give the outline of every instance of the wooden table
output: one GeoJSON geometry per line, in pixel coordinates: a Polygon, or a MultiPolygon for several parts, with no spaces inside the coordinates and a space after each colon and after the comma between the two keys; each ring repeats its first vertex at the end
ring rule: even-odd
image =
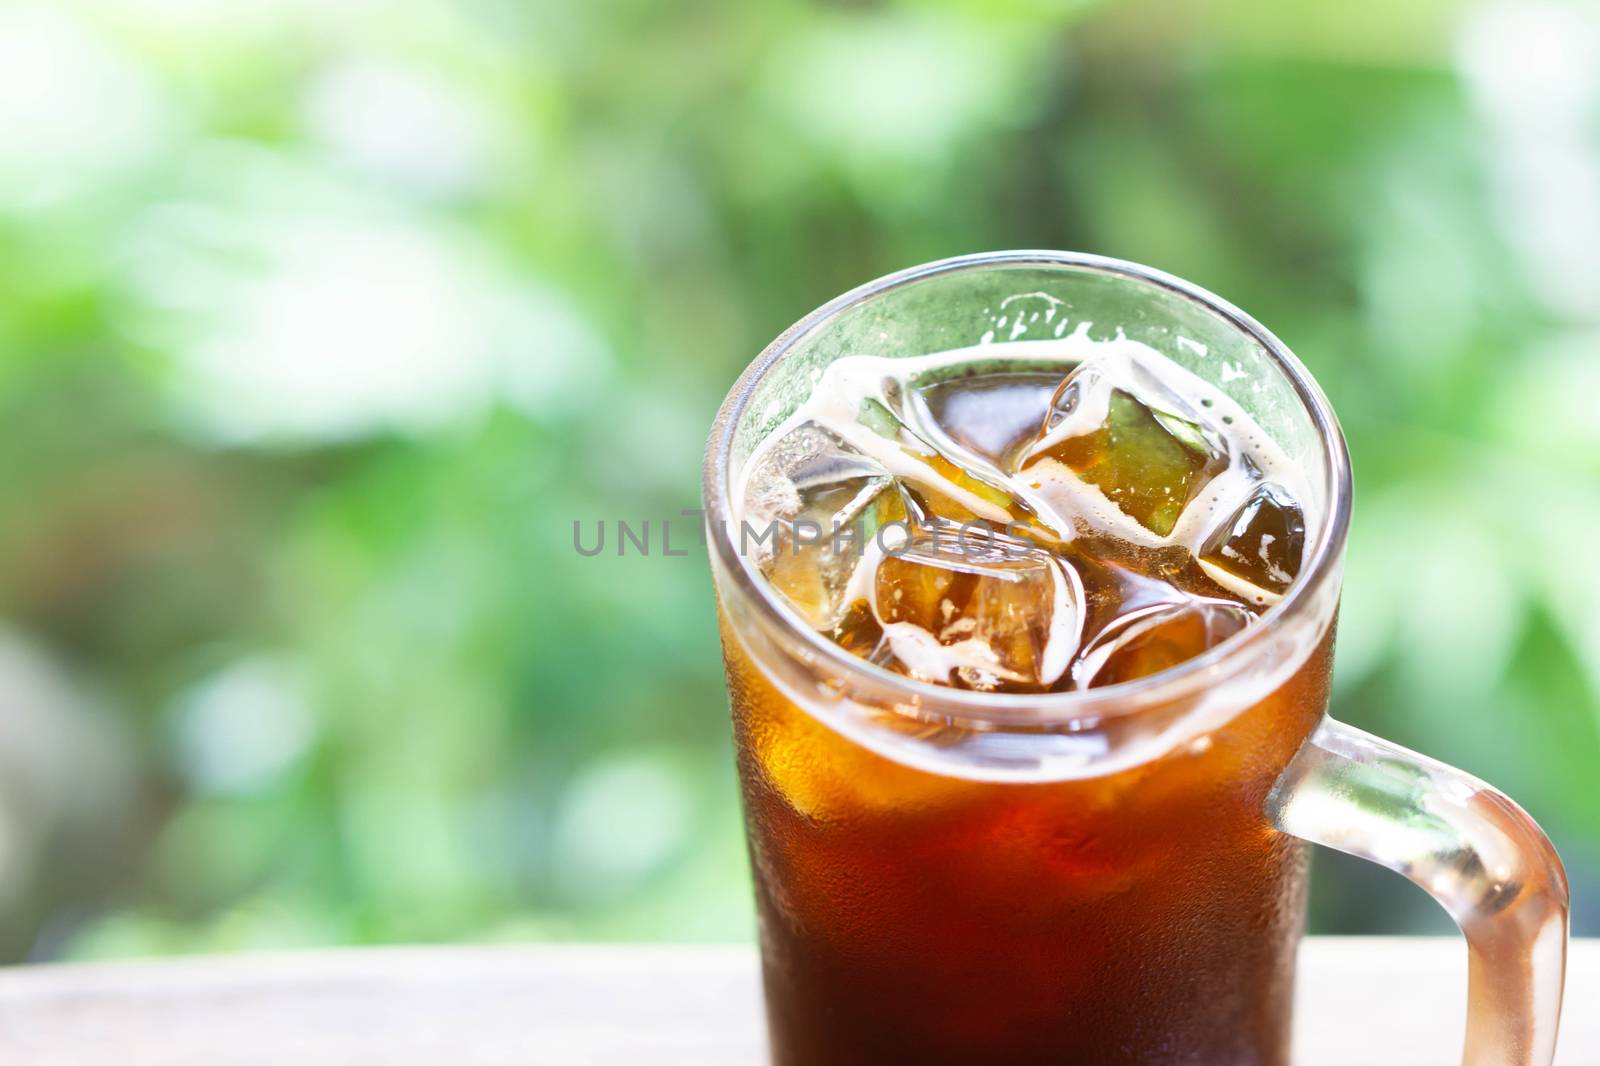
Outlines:
{"type": "MultiPolygon", "coordinates": [[[[664,1066],[748,1066],[765,1060],[756,959],[752,948],[730,947],[536,946],[504,949],[410,948],[95,965],[51,965],[0,970],[0,1065],[9,1066],[664,1066]]],[[[1454,1066],[1459,1061],[1465,984],[1465,948],[1455,939],[1322,939],[1308,940],[1301,955],[1296,1054],[1297,1066],[1454,1066]]],[[[1600,941],[1574,943],[1559,1061],[1564,1066],[1600,1066],[1600,941]]]]}

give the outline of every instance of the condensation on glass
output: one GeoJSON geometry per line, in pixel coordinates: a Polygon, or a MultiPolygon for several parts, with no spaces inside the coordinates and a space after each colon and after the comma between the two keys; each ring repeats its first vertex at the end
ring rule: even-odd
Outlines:
{"type": "MultiPolygon", "coordinates": [[[[1183,281],[1129,263],[1060,253],[1018,251],[943,261],[878,280],[816,311],[777,339],[734,386],[714,426],[704,477],[707,517],[757,897],[773,1054],[779,1066],[1058,1061],[1090,1063],[1287,1063],[1295,953],[1303,926],[1308,840],[1394,868],[1433,895],[1462,927],[1470,952],[1467,1066],[1547,1066],[1553,1055],[1565,961],[1568,892],[1560,862],[1543,834],[1512,801],[1475,779],[1325,717],[1350,487],[1345,445],[1324,396],[1285,348],[1245,314],[1183,281]],[[763,443],[814,395],[829,368],[847,359],[911,360],[980,345],[1002,354],[1082,329],[1089,339],[1143,345],[1195,376],[1270,438],[1275,459],[1294,474],[1299,570],[1189,658],[1147,676],[1098,675],[1039,638],[1016,663],[956,662],[942,685],[927,670],[847,645],[821,613],[836,606],[808,572],[785,594],[742,534],[737,496],[763,443]]],[[[1183,515],[1137,499],[1125,508],[1165,537],[1183,515]]]]}

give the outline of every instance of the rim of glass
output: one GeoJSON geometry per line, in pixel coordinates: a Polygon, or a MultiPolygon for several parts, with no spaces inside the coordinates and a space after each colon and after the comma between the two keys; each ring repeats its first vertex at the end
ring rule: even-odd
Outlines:
{"type": "Polygon", "coordinates": [[[1085,253],[1044,250],[1013,250],[962,255],[913,266],[869,281],[812,311],[777,336],[742,373],[721,405],[706,457],[703,489],[712,542],[726,572],[769,629],[803,645],[805,652],[847,679],[893,688],[917,704],[945,705],[974,720],[1045,722],[1117,715],[1183,697],[1216,681],[1223,664],[1269,642],[1288,620],[1300,617],[1316,599],[1315,593],[1336,575],[1346,540],[1352,501],[1352,480],[1347,445],[1331,405],[1309,371],[1279,339],[1248,314],[1208,290],[1163,271],[1129,261],[1085,253]],[[1204,307],[1259,344],[1289,381],[1317,431],[1328,469],[1322,486],[1328,502],[1315,533],[1308,562],[1284,596],[1249,627],[1194,658],[1155,674],[1102,688],[1041,694],[989,693],[954,688],[899,675],[853,655],[807,625],[734,545],[728,531],[732,513],[728,468],[736,430],[750,400],[767,373],[800,342],[840,314],[881,295],[934,276],[991,268],[1030,265],[1071,268],[1116,276],[1174,294],[1204,307]]]}

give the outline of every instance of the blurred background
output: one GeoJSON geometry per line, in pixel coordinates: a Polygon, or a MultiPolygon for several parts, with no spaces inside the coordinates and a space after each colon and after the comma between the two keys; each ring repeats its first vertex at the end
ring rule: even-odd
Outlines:
{"type": "MultiPolygon", "coordinates": [[[[578,557],[572,521],[660,518],[696,505],[702,441],[723,391],[768,339],[816,304],[881,273],[948,254],[1009,247],[1066,247],[1139,260],[1190,278],[1254,312],[1312,367],[1340,410],[1355,454],[1357,497],[1333,713],[1490,779],[1518,798],[1554,836],[1575,883],[1575,933],[1600,935],[1600,18],[1593,8],[1547,3],[990,0],[690,1],[56,0],[0,6],[0,961],[404,941],[572,939],[739,940],[753,929],[706,561],[698,544],[684,558],[578,557]]],[[[1397,876],[1319,853],[1311,923],[1318,932],[1447,931],[1443,912],[1397,876]]]]}

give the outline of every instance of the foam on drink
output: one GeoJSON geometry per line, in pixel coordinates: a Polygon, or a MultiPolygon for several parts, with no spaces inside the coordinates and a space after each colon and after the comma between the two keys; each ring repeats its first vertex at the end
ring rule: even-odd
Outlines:
{"type": "Polygon", "coordinates": [[[848,650],[884,668],[926,681],[979,690],[1037,692],[1096,687],[1134,679],[1179,663],[1244,629],[1285,592],[1300,567],[1306,524],[1299,501],[1309,498],[1298,470],[1234,399],[1146,345],[1126,339],[1094,340],[1085,324],[1061,339],[982,345],[901,360],[857,354],[826,367],[807,400],[763,440],[744,467],[739,520],[774,530],[757,548],[759,569],[807,623],[848,650]]]}

